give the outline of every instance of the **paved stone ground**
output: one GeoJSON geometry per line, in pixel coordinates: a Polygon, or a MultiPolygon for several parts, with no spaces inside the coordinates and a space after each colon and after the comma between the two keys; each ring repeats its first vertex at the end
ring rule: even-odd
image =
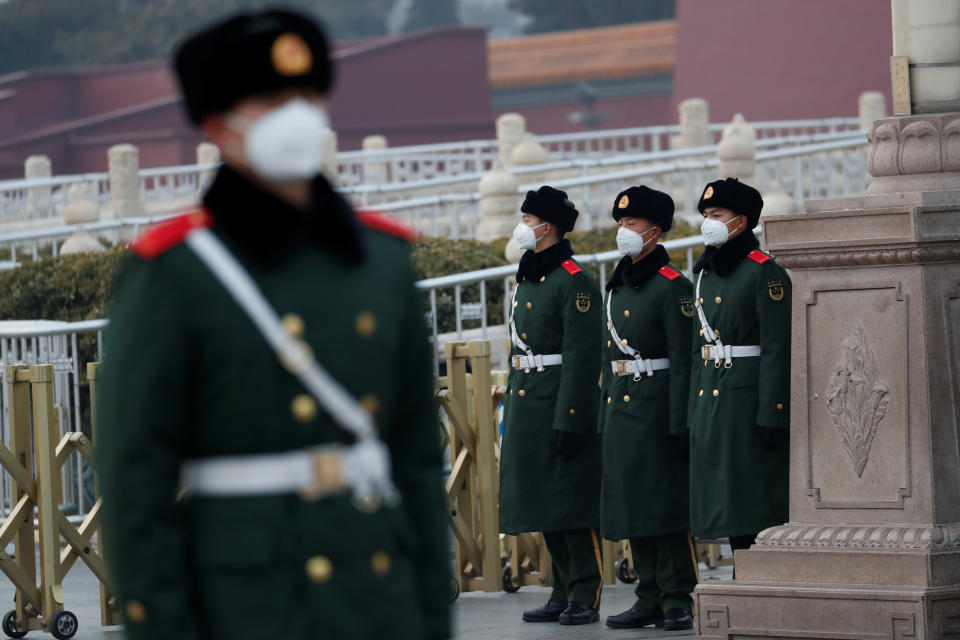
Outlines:
{"type": "MultiPolygon", "coordinates": [[[[483,640],[502,639],[533,640],[553,638],[623,640],[637,638],[673,638],[694,635],[692,631],[674,632],[653,629],[635,630],[615,630],[606,628],[602,619],[629,608],[633,603],[632,585],[618,584],[604,588],[601,606],[601,620],[598,624],[570,627],[549,623],[530,624],[521,621],[521,612],[539,606],[548,600],[550,589],[542,587],[524,587],[514,594],[473,592],[462,594],[453,605],[455,621],[455,637],[464,640],[483,640]]],[[[99,623],[99,590],[97,581],[84,564],[78,562],[63,583],[66,608],[78,616],[79,628],[74,640],[123,640],[122,628],[116,627],[102,628],[99,623]]],[[[726,567],[710,570],[700,565],[701,581],[731,580],[732,568],[726,567]]],[[[0,607],[0,615],[11,609],[14,591],[12,585],[0,574],[0,601],[9,605],[0,607]]],[[[26,638],[53,638],[40,632],[31,632],[26,638]]]]}

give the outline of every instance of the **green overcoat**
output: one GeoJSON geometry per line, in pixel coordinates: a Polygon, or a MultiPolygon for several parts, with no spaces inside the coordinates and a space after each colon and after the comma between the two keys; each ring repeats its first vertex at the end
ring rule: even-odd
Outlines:
{"type": "Polygon", "coordinates": [[[215,232],[242,263],[292,333],[301,333],[322,366],[371,412],[391,455],[394,481],[402,494],[401,506],[362,513],[346,495],[311,501],[292,495],[177,499],[180,465],[186,459],[285,452],[351,439],[280,364],[257,329],[206,267],[183,242],[185,220],[168,224],[137,242],[116,283],[99,392],[97,443],[107,555],[131,639],[227,640],[272,638],[420,638],[449,636],[449,552],[442,494],[438,425],[424,324],[406,241],[363,224],[321,177],[315,182],[314,208],[297,212],[225,166],[205,197],[215,232]]]}
{"type": "Polygon", "coordinates": [[[705,539],[754,534],[768,527],[788,521],[788,449],[786,436],[775,439],[773,447],[765,444],[760,427],[785,431],[789,427],[791,288],[790,276],[769,256],[755,249],[757,240],[748,232],[717,251],[709,251],[697,266],[701,280],[699,294],[707,320],[725,345],[760,346],[760,357],[734,358],[730,368],[702,360],[700,347],[705,344],[699,320],[694,321],[694,349],[688,412],[691,435],[691,527],[693,535],[705,539]]]}
{"type": "MultiPolygon", "coordinates": [[[[518,334],[536,355],[562,354],[563,364],[526,372],[511,368],[505,405],[500,467],[500,532],[509,533],[595,528],[599,525],[600,470],[600,442],[597,432],[598,387],[601,338],[601,295],[595,280],[570,258],[572,251],[567,240],[560,243],[521,262],[513,312],[518,334]],[[562,460],[556,453],[556,433],[559,429],[582,436],[582,450],[570,460],[562,460]],[[531,261],[537,263],[524,274],[524,266],[531,261]]],[[[525,354],[514,346],[511,355],[525,354]]]]}
{"type": "Polygon", "coordinates": [[[628,256],[618,266],[607,286],[612,321],[618,335],[646,359],[670,358],[670,367],[637,380],[631,375],[613,376],[611,361],[633,359],[618,348],[606,325],[606,300],[603,319],[605,330],[602,369],[603,380],[600,411],[603,469],[602,528],[604,537],[613,540],[647,537],[688,530],[689,469],[683,450],[677,453],[678,442],[669,439],[688,437],[686,419],[689,385],[691,341],[692,287],[691,282],[669,266],[667,252],[659,248],[635,265],[628,256]]]}

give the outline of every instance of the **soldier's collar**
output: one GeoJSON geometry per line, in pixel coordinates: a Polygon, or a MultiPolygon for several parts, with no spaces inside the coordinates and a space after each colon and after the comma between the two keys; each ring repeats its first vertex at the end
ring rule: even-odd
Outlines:
{"type": "Polygon", "coordinates": [[[664,266],[669,264],[669,255],[662,245],[658,245],[650,254],[634,264],[630,256],[624,256],[617,265],[613,274],[608,281],[605,287],[607,291],[615,290],[623,285],[634,287],[641,287],[664,266]]]}
{"type": "Polygon", "coordinates": [[[364,255],[360,226],[347,202],[340,197],[325,178],[319,176],[313,181],[311,204],[306,210],[297,209],[253,182],[227,165],[222,165],[202,201],[214,216],[215,226],[254,260],[269,265],[278,263],[296,245],[305,243],[318,245],[348,261],[360,261],[364,255]]]}
{"type": "Polygon", "coordinates": [[[516,279],[518,283],[525,279],[536,280],[547,275],[559,266],[565,260],[573,256],[573,251],[569,241],[565,239],[539,253],[529,250],[524,253],[519,264],[516,279]]]}
{"type": "Polygon", "coordinates": [[[708,267],[722,277],[732,272],[745,258],[751,251],[759,247],[759,243],[754,234],[751,230],[747,230],[720,247],[707,247],[703,254],[694,267],[693,272],[698,273],[708,267]]]}

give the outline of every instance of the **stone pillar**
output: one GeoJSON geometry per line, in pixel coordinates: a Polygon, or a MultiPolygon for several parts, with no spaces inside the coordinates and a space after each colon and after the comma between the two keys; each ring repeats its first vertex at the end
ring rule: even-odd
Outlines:
{"type": "Polygon", "coordinates": [[[528,166],[546,163],[549,158],[548,152],[532,135],[527,134],[520,143],[515,146],[511,154],[510,161],[510,166],[528,166]]]}
{"type": "Polygon", "coordinates": [[[717,148],[717,155],[720,160],[719,174],[721,178],[733,177],[749,182],[755,173],[755,132],[745,121],[744,117],[739,113],[734,116],[733,122],[724,129],[721,140],[717,148]]]}
{"type": "Polygon", "coordinates": [[[499,159],[504,167],[509,167],[512,159],[512,154],[515,147],[522,142],[526,133],[526,128],[525,119],[522,115],[514,113],[506,113],[497,118],[496,123],[496,132],[498,143],[499,159]]]}
{"type": "Polygon", "coordinates": [[[707,101],[701,98],[693,98],[682,101],[678,106],[679,121],[682,132],[671,139],[671,147],[675,149],[705,146],[713,144],[713,138],[709,130],[709,113],[707,101]]]}
{"type": "MultiPolygon", "coordinates": [[[[199,144],[196,149],[196,160],[198,165],[211,164],[221,162],[221,154],[219,148],[214,144],[207,142],[199,144]]],[[[215,175],[217,169],[208,169],[200,172],[198,180],[197,197],[200,198],[215,175]]]]}
{"type": "Polygon", "coordinates": [[[322,156],[322,172],[333,187],[338,187],[340,183],[338,163],[338,138],[336,133],[333,129],[328,129],[326,138],[321,150],[322,156]]]}
{"type": "Polygon", "coordinates": [[[139,162],[139,155],[137,147],[131,144],[119,144],[111,147],[108,151],[108,169],[110,189],[110,198],[103,218],[120,218],[142,216],[146,212],[140,199],[139,162]]]}
{"type": "Polygon", "coordinates": [[[913,0],[892,0],[893,38],[893,55],[908,57],[911,94],[911,113],[916,114],[960,111],[960,0],[917,1],[913,0]]]}
{"type": "MultiPolygon", "coordinates": [[[[41,218],[52,215],[51,187],[47,186],[32,187],[27,190],[26,213],[29,218],[41,218]]],[[[52,177],[52,166],[50,158],[44,155],[34,155],[28,157],[25,163],[25,176],[26,180],[48,178],[52,177]]]]}
{"type": "Polygon", "coordinates": [[[517,192],[519,184],[516,178],[512,174],[500,169],[494,169],[484,175],[479,184],[479,190],[481,197],[479,204],[479,219],[475,231],[475,239],[482,241],[488,241],[510,235],[517,222],[517,216],[521,202],[520,197],[517,192]]]}
{"type": "Polygon", "coordinates": [[[859,96],[858,105],[858,113],[860,121],[860,128],[865,131],[872,131],[875,121],[886,117],[886,108],[884,94],[878,91],[868,91],[863,93],[859,96]]]}
{"type": "MultiPolygon", "coordinates": [[[[866,196],[806,201],[804,214],[764,215],[764,245],[791,274],[793,286],[789,522],[763,531],[750,549],[736,552],[737,581],[697,586],[697,634],[703,638],[908,638],[924,640],[960,635],[960,253],[960,113],[931,113],[879,120],[872,132],[868,167],[875,178],[866,196]]],[[[947,60],[926,55],[959,44],[960,2],[904,2],[893,0],[895,52],[928,63],[947,60]]],[[[921,81],[914,83],[914,101],[929,108],[936,99],[950,100],[952,66],[914,67],[921,81]],[[927,71],[945,70],[943,87],[930,87],[927,71]]]]}
{"type": "MultiPolygon", "coordinates": [[[[363,184],[370,185],[379,185],[387,183],[388,179],[388,163],[382,159],[363,163],[363,184]]],[[[362,139],[362,150],[372,152],[382,151],[388,148],[388,141],[386,137],[381,135],[370,135],[362,139]]]]}
{"type": "Polygon", "coordinates": [[[83,225],[89,223],[98,221],[100,214],[99,206],[93,193],[93,185],[86,182],[72,184],[68,191],[69,203],[63,211],[64,220],[66,224],[77,225],[73,234],[65,241],[60,250],[61,255],[84,253],[103,252],[104,248],[95,237],[85,232],[83,225]]]}

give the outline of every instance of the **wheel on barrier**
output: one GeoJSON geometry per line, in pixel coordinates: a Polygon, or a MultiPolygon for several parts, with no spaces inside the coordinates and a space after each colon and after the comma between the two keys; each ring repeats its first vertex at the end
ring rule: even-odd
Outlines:
{"type": "Polygon", "coordinates": [[[617,577],[620,581],[626,584],[633,584],[637,579],[635,572],[631,569],[628,558],[621,558],[615,562],[615,569],[617,577]]]}
{"type": "Polygon", "coordinates": [[[459,598],[460,592],[460,586],[458,581],[454,576],[450,582],[450,597],[449,601],[453,602],[459,598]]]}
{"type": "Polygon", "coordinates": [[[78,619],[72,612],[64,610],[56,613],[52,618],[50,622],[50,633],[58,640],[68,640],[74,636],[78,629],[78,619]]]}
{"type": "Polygon", "coordinates": [[[503,591],[510,593],[516,593],[520,588],[519,580],[513,575],[509,562],[504,564],[502,571],[502,579],[503,591]]]}
{"type": "Polygon", "coordinates": [[[9,638],[22,638],[27,634],[27,630],[19,630],[17,626],[16,614],[16,610],[10,610],[3,616],[2,623],[2,630],[9,638]]]}

